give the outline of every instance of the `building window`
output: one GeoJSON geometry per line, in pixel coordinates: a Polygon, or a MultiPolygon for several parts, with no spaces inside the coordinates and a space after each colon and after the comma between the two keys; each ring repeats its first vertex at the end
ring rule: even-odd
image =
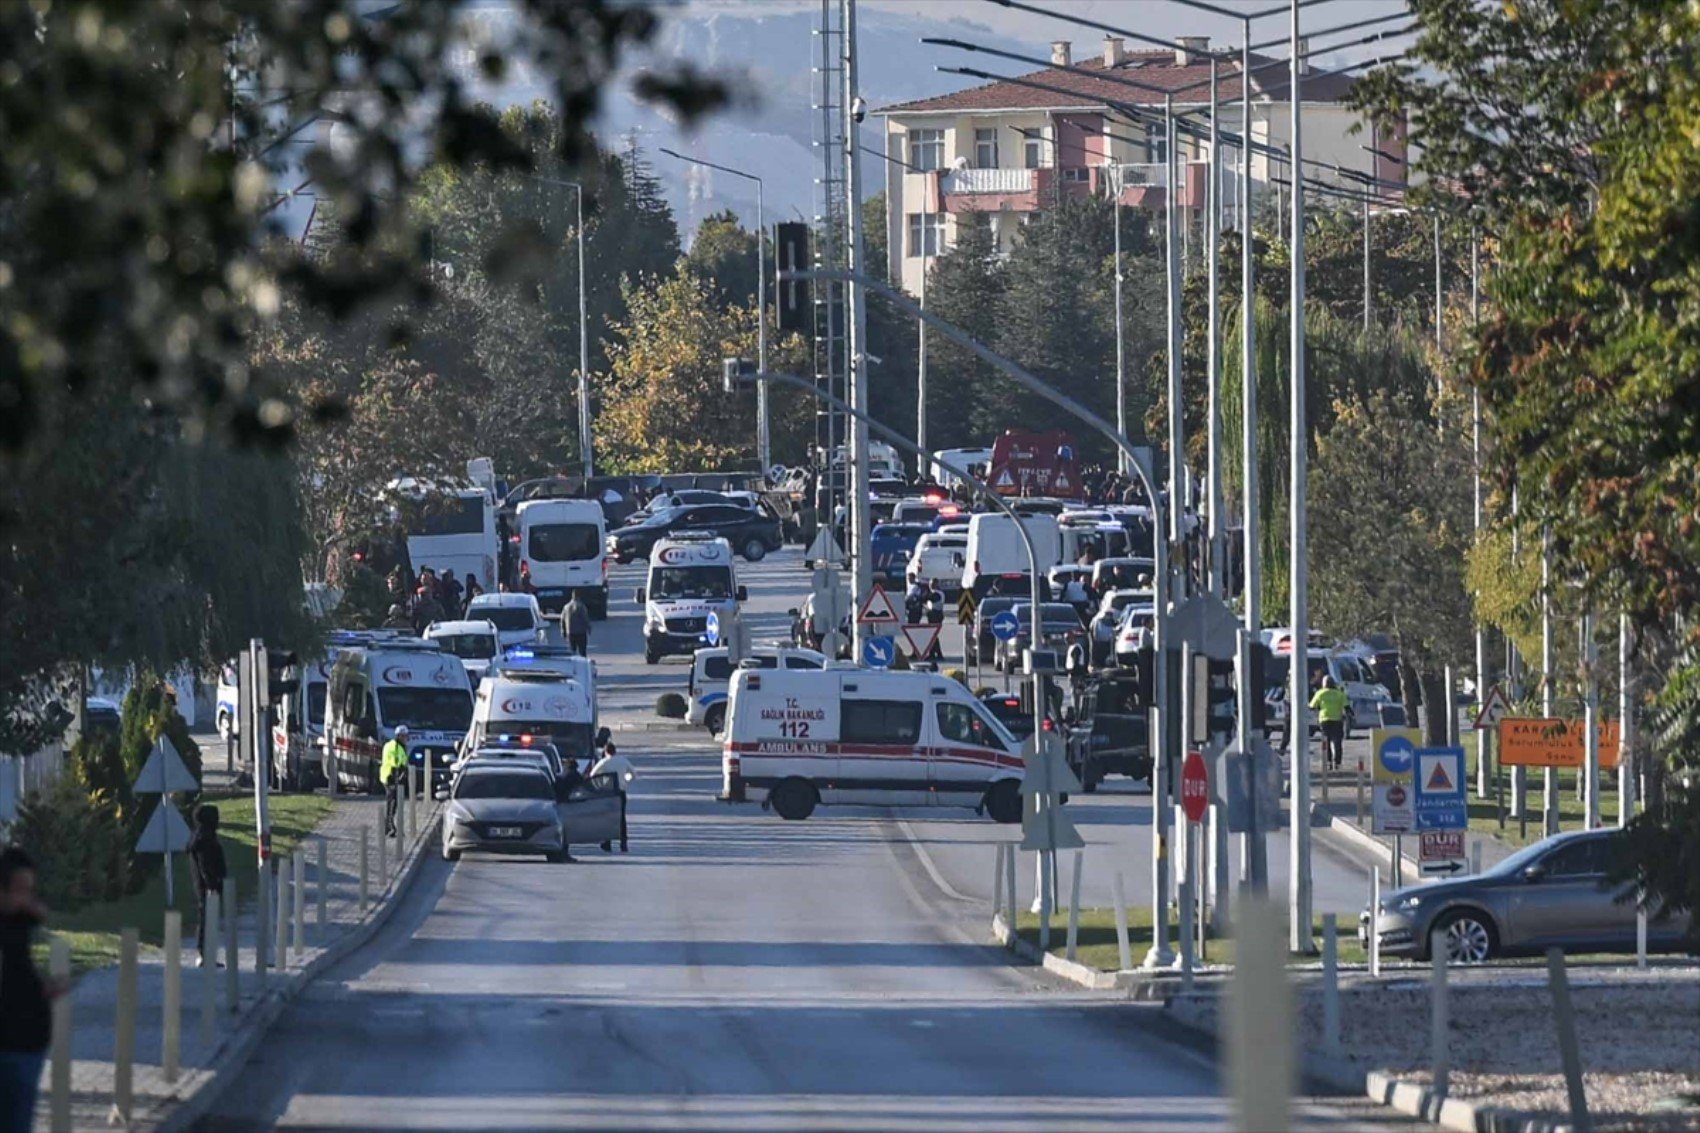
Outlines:
{"type": "Polygon", "coordinates": [[[908,257],[940,255],[944,249],[945,218],[942,213],[908,214],[908,257]]]}
{"type": "Polygon", "coordinates": [[[913,129],[908,132],[909,151],[908,162],[917,171],[932,171],[942,169],[945,163],[944,154],[944,131],[940,129],[913,129]]]}
{"type": "Polygon", "coordinates": [[[988,169],[995,169],[999,167],[998,132],[997,128],[976,128],[975,133],[975,164],[977,168],[988,169]]]}
{"type": "Polygon", "coordinates": [[[1083,166],[1066,167],[1061,170],[1061,179],[1066,182],[1084,182],[1090,180],[1089,168],[1083,166]]]}
{"type": "Polygon", "coordinates": [[[1044,167],[1043,156],[1043,147],[1045,139],[1041,136],[1027,135],[1024,142],[1024,169],[1038,169],[1044,167]]]}

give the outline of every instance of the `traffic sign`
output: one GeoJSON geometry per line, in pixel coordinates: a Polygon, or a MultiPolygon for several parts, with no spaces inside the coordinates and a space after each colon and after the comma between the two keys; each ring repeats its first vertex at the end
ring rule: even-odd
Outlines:
{"type": "Polygon", "coordinates": [[[707,616],[705,626],[705,638],[710,646],[719,646],[721,638],[721,624],[718,612],[712,610],[707,616]]]}
{"type": "Polygon", "coordinates": [[[1413,832],[1416,828],[1413,780],[1416,746],[1421,740],[1420,730],[1411,728],[1383,728],[1372,730],[1372,833],[1379,835],[1399,835],[1413,832]]]}
{"type": "Polygon", "coordinates": [[[1020,625],[1019,620],[1012,610],[1004,610],[995,615],[991,620],[990,629],[994,637],[1000,641],[1008,641],[1014,638],[1019,631],[1020,625]]]}
{"type": "Polygon", "coordinates": [[[133,791],[138,794],[147,793],[167,794],[177,792],[196,792],[201,786],[186,766],[169,738],[162,734],[156,742],[133,785],[133,791]]]}
{"type": "Polygon", "coordinates": [[[972,625],[977,609],[977,601],[972,591],[968,589],[963,589],[959,598],[958,607],[958,624],[965,626],[972,625]]]}
{"type": "MultiPolygon", "coordinates": [[[[1501,721],[1499,728],[1499,758],[1504,765],[1570,768],[1581,768],[1586,762],[1584,721],[1574,719],[1508,718],[1501,721]]],[[[1620,739],[1618,721],[1602,721],[1599,727],[1599,756],[1601,769],[1614,769],[1619,763],[1620,739]]]]}
{"type": "Polygon", "coordinates": [[[139,853],[162,853],[181,852],[187,848],[191,832],[174,805],[163,796],[138,839],[134,850],[139,853]]]}
{"type": "Polygon", "coordinates": [[[902,630],[913,658],[917,660],[925,659],[930,655],[937,643],[942,629],[942,623],[924,623],[903,626],[902,630]]]}
{"type": "Polygon", "coordinates": [[[1026,766],[1021,788],[1023,799],[1023,837],[1021,849],[1047,851],[1082,848],[1085,842],[1060,804],[1060,795],[1081,790],[1079,781],[1067,764],[1062,739],[1055,732],[1041,731],[1028,739],[1022,750],[1026,766]]]}
{"type": "Polygon", "coordinates": [[[1188,820],[1195,823],[1201,821],[1205,815],[1209,802],[1208,772],[1202,754],[1196,750],[1190,750],[1183,763],[1181,779],[1181,797],[1183,810],[1188,820]]]}
{"type": "Polygon", "coordinates": [[[1461,747],[1417,749],[1413,806],[1418,831],[1467,829],[1468,819],[1465,792],[1464,753],[1461,747]]]}
{"type": "Polygon", "coordinates": [[[895,628],[902,623],[894,604],[882,585],[876,582],[872,587],[870,594],[858,612],[857,623],[865,625],[888,625],[895,628]]]}
{"type": "Polygon", "coordinates": [[[1419,870],[1423,876],[1452,876],[1466,869],[1465,852],[1465,833],[1461,830],[1428,830],[1420,833],[1419,870]]]}
{"type": "Polygon", "coordinates": [[[1475,718],[1473,727],[1478,730],[1492,729],[1509,715],[1509,704],[1498,686],[1493,686],[1490,690],[1475,718]]]}
{"type": "Polygon", "coordinates": [[[896,646],[893,637],[879,635],[865,637],[862,653],[863,664],[869,668],[880,669],[890,668],[896,658],[896,646]]]}

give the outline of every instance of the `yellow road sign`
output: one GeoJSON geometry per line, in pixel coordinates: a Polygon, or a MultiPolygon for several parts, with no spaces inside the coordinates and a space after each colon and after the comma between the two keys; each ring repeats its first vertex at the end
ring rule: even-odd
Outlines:
{"type": "Polygon", "coordinates": [[[972,590],[964,589],[961,593],[958,604],[958,621],[960,625],[968,626],[972,624],[977,610],[977,602],[972,590]]]}

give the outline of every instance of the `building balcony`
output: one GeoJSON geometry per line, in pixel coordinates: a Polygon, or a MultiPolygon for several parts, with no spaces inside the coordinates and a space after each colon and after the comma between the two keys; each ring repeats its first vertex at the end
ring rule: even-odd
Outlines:
{"type": "Polygon", "coordinates": [[[1000,168],[965,168],[939,172],[938,177],[938,200],[943,211],[951,213],[998,212],[1008,209],[1014,211],[1032,211],[1040,208],[1041,195],[1049,180],[1050,170],[1000,168]]]}

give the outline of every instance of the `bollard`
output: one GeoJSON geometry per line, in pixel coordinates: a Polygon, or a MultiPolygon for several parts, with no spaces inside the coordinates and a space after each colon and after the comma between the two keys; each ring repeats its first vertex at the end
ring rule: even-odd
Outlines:
{"type": "Polygon", "coordinates": [[[225,997],[227,1010],[234,1012],[238,1010],[240,1002],[239,965],[239,909],[235,879],[227,877],[224,882],[222,899],[220,905],[223,917],[223,928],[225,936],[225,997]]]}
{"type": "Polygon", "coordinates": [[[1182,974],[1182,989],[1190,990],[1192,986],[1195,961],[1195,940],[1193,930],[1194,905],[1192,881],[1181,881],[1178,887],[1179,921],[1180,920],[1178,935],[1180,946],[1179,964],[1182,974]]]}
{"type": "Polygon", "coordinates": [[[260,994],[264,993],[266,985],[271,924],[273,878],[274,874],[271,859],[262,860],[257,879],[257,898],[258,906],[255,931],[255,967],[260,994]]]}
{"type": "Polygon", "coordinates": [[[1471,842],[1469,852],[1471,874],[1480,876],[1482,869],[1483,845],[1479,840],[1471,842]]]}
{"type": "Polygon", "coordinates": [[[1323,1041],[1325,1053],[1337,1057],[1341,1052],[1341,1008],[1338,975],[1338,930],[1336,913],[1323,914],[1322,990],[1323,994],[1323,1041]]]}
{"type": "Polygon", "coordinates": [[[1290,1100],[1296,1080],[1291,992],[1286,969],[1287,937],[1283,909],[1264,899],[1253,898],[1243,901],[1237,914],[1238,955],[1230,983],[1226,1015],[1225,1053],[1233,1129],[1242,1133],[1291,1129],[1290,1100]]]}
{"type": "Polygon", "coordinates": [[[316,936],[319,946],[323,947],[326,942],[327,932],[328,914],[328,847],[326,838],[321,837],[317,839],[316,882],[316,936]]]}
{"type": "Polygon", "coordinates": [[[1368,934],[1369,974],[1373,977],[1379,977],[1381,973],[1378,921],[1380,902],[1380,883],[1379,870],[1371,867],[1370,873],[1369,929],[1368,934]]]}
{"type": "Polygon", "coordinates": [[[218,984],[217,978],[219,947],[219,936],[222,926],[220,911],[220,895],[216,892],[208,892],[205,898],[205,908],[200,934],[207,947],[202,950],[201,1009],[199,1040],[202,1048],[209,1048],[212,1041],[218,984]]]}
{"type": "Polygon", "coordinates": [[[275,889],[273,916],[274,939],[273,966],[280,973],[288,968],[288,933],[290,918],[289,858],[276,859],[276,868],[272,878],[275,889]]]}
{"type": "Polygon", "coordinates": [[[388,872],[387,865],[387,839],[381,818],[379,824],[379,835],[377,839],[377,863],[378,889],[381,894],[387,885],[388,872]]]}
{"type": "Polygon", "coordinates": [[[162,982],[162,1039],[161,1070],[164,1080],[169,1083],[176,1081],[180,1063],[181,1037],[181,913],[175,909],[165,912],[163,933],[164,963],[162,982]]]}
{"type": "Polygon", "coordinates": [[[1005,843],[999,841],[995,846],[994,882],[992,889],[992,908],[994,919],[998,916],[1002,909],[1002,881],[1004,868],[1003,861],[1005,849],[1005,843]]]}
{"type": "Polygon", "coordinates": [[[1071,893],[1066,942],[1066,958],[1071,961],[1076,960],[1077,952],[1083,850],[1077,848],[1073,854],[1073,868],[1071,882],[1071,893]]]}
{"type": "Polygon", "coordinates": [[[1648,965],[1648,922],[1645,906],[1638,899],[1636,917],[1636,966],[1640,969],[1646,969],[1648,965]]]}
{"type": "Polygon", "coordinates": [[[1117,937],[1119,966],[1121,970],[1131,970],[1132,964],[1124,883],[1122,875],[1118,870],[1114,876],[1115,921],[1117,937]]]}
{"type": "Polygon", "coordinates": [[[1432,1092],[1437,1099],[1444,1099],[1448,1094],[1450,1069],[1449,1014],[1447,975],[1447,960],[1444,930],[1437,930],[1430,935],[1431,967],[1431,1032],[1432,1092]]]}
{"type": "MultiPolygon", "coordinates": [[[[68,1133],[71,1128],[70,1113],[71,1056],[72,1048],[72,997],[69,993],[56,996],[52,1002],[51,1064],[49,1098],[50,1129],[55,1133],[68,1133]]],[[[70,979],[70,952],[68,940],[55,934],[50,941],[49,972],[54,980],[62,985],[70,979]]]]}
{"type": "Polygon", "coordinates": [[[407,834],[410,843],[417,840],[418,832],[418,813],[421,802],[414,785],[411,774],[406,777],[407,795],[407,834]]]}
{"type": "Polygon", "coordinates": [[[1016,848],[1014,844],[1009,844],[1005,856],[1005,871],[1006,901],[1005,906],[1008,911],[1011,933],[1015,932],[1017,918],[1016,883],[1016,848]]]}
{"type": "Polygon", "coordinates": [[[292,892],[293,927],[292,954],[293,958],[298,964],[305,950],[305,928],[307,896],[306,883],[306,859],[302,848],[298,847],[297,852],[293,855],[292,892]]]}
{"type": "Polygon", "coordinates": [[[138,932],[133,928],[125,928],[121,931],[119,972],[114,1023],[114,1056],[113,1113],[118,1124],[129,1125],[133,1110],[133,1072],[135,1045],[137,998],[138,932]]]}
{"type": "MultiPolygon", "coordinates": [[[[1042,955],[1049,952],[1051,923],[1055,910],[1054,904],[1055,888],[1047,868],[1047,851],[1040,850],[1037,855],[1039,871],[1036,879],[1038,888],[1036,899],[1039,905],[1039,948],[1042,955]]],[[[1052,856],[1056,851],[1048,851],[1052,856]]]]}
{"type": "Polygon", "coordinates": [[[369,865],[370,831],[362,827],[361,831],[359,857],[359,911],[364,916],[369,906],[369,865]]]}
{"type": "Polygon", "coordinates": [[[1364,825],[1366,817],[1366,791],[1365,772],[1363,760],[1359,758],[1357,762],[1356,775],[1356,824],[1361,827],[1364,825]]]}
{"type": "Polygon", "coordinates": [[[1557,948],[1549,948],[1546,953],[1550,989],[1553,997],[1554,1015],[1569,1104],[1572,1129],[1577,1133],[1591,1133],[1592,1125],[1587,1106],[1574,1015],[1563,952],[1557,948]]]}

